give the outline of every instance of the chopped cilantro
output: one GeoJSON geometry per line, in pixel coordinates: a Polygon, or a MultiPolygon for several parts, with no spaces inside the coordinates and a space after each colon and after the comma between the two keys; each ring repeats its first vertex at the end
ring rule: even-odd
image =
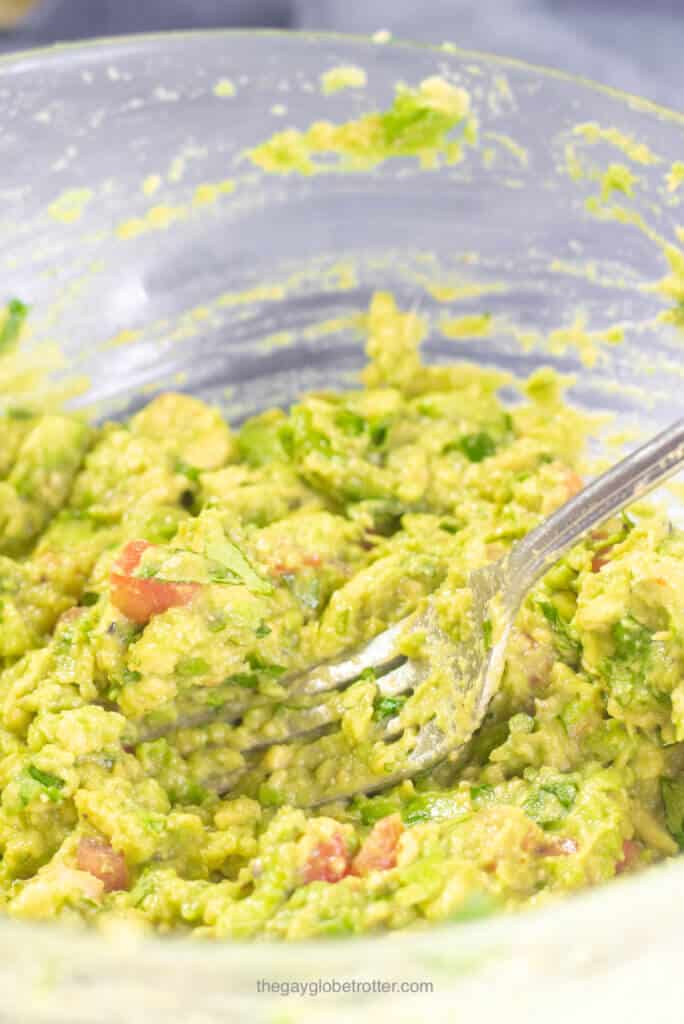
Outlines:
{"type": "Polygon", "coordinates": [[[205,551],[206,556],[209,561],[215,563],[215,568],[210,574],[214,582],[233,584],[242,583],[252,592],[262,594],[271,594],[274,588],[272,584],[258,573],[238,546],[226,539],[207,543],[205,551]]]}
{"type": "Polygon", "coordinates": [[[381,421],[370,426],[370,440],[372,445],[377,448],[383,447],[387,439],[389,431],[389,423],[381,421]]]}
{"type": "Polygon", "coordinates": [[[177,458],[175,466],[175,472],[186,477],[193,482],[198,482],[200,477],[200,471],[195,467],[186,463],[182,458],[177,458]]]}
{"type": "Polygon", "coordinates": [[[366,420],[361,416],[347,408],[341,408],[335,416],[335,424],[345,433],[349,435],[356,436],[363,434],[366,428],[367,424],[366,420]]]}
{"type": "Polygon", "coordinates": [[[4,321],[0,327],[0,353],[9,349],[18,338],[29,311],[27,306],[22,302],[15,298],[8,303],[6,308],[4,321]]]}
{"type": "Polygon", "coordinates": [[[548,601],[540,600],[537,605],[551,627],[558,652],[563,659],[573,663],[577,661],[581,651],[581,645],[570,626],[562,617],[556,605],[548,601]]]}
{"type": "Polygon", "coordinates": [[[615,645],[615,655],[622,660],[642,659],[647,655],[652,643],[652,633],[631,616],[627,616],[615,624],[613,628],[613,638],[615,645]]]}
{"type": "Polygon", "coordinates": [[[251,653],[247,655],[247,662],[252,670],[268,677],[278,679],[286,672],[286,667],[264,661],[257,653],[251,653]]]}
{"type": "Polygon", "coordinates": [[[325,455],[332,455],[332,444],[330,438],[314,425],[313,415],[310,409],[302,405],[292,407],[289,424],[282,427],[279,434],[281,442],[286,451],[289,455],[316,451],[325,455]]]}
{"type": "MultiPolygon", "coordinates": [[[[36,783],[43,788],[50,801],[57,802],[62,799],[61,792],[65,785],[64,780],[53,774],[45,771],[30,763],[26,770],[26,774],[33,783],[36,783]]],[[[28,787],[22,786],[20,792],[22,802],[29,803],[31,799],[32,794],[30,790],[31,782],[28,787]]]]}
{"type": "Polygon", "coordinates": [[[478,463],[493,455],[496,450],[496,444],[493,438],[487,432],[479,432],[465,435],[457,440],[446,445],[444,449],[445,453],[453,451],[459,451],[470,461],[474,463],[478,463]]]}
{"type": "Polygon", "coordinates": [[[494,798],[494,787],[488,784],[471,785],[470,792],[470,799],[477,807],[491,802],[494,798]]]}
{"type": "Polygon", "coordinates": [[[259,675],[255,672],[248,673],[244,672],[240,673],[236,673],[226,678],[225,683],[229,685],[234,685],[249,689],[257,689],[259,682],[259,675]]]}
{"type": "Polygon", "coordinates": [[[400,695],[393,697],[379,697],[374,702],[373,718],[377,721],[382,721],[394,717],[399,713],[409,697],[400,695]]]}
{"type": "Polygon", "coordinates": [[[397,806],[396,801],[386,797],[378,797],[370,798],[360,797],[355,800],[353,806],[354,810],[358,812],[362,825],[371,826],[383,818],[397,811],[397,806]]]}
{"type": "Polygon", "coordinates": [[[32,764],[27,767],[28,774],[36,781],[42,785],[47,787],[59,789],[63,788],[65,784],[64,780],[48,772],[45,772],[32,764]]]}
{"type": "Polygon", "coordinates": [[[665,819],[668,830],[681,849],[684,849],[684,781],[677,780],[661,779],[661,794],[665,810],[665,819]]]}
{"type": "Polygon", "coordinates": [[[552,825],[564,818],[566,813],[573,805],[577,792],[577,786],[572,782],[560,780],[556,782],[546,782],[539,785],[531,794],[523,804],[523,809],[528,816],[542,826],[552,825]]]}
{"type": "Polygon", "coordinates": [[[447,794],[426,792],[416,796],[409,800],[402,810],[402,820],[408,826],[429,821],[450,820],[462,820],[469,816],[469,812],[457,804],[453,796],[447,794]]]}
{"type": "Polygon", "coordinates": [[[545,782],[539,787],[543,790],[552,794],[557,798],[564,808],[569,809],[573,805],[578,791],[578,787],[575,783],[567,781],[560,781],[558,782],[545,782]]]}

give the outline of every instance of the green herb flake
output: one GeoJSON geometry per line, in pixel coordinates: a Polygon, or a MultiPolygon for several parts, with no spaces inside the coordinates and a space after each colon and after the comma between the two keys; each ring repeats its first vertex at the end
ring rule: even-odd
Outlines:
{"type": "Polygon", "coordinates": [[[250,667],[253,671],[258,672],[267,677],[276,679],[281,677],[286,671],[286,667],[264,661],[257,653],[249,653],[246,659],[250,667]]]}
{"type": "Polygon", "coordinates": [[[665,811],[665,822],[670,833],[681,849],[684,849],[684,781],[679,780],[661,779],[661,794],[665,811]]]}
{"type": "Polygon", "coordinates": [[[273,593],[274,589],[273,585],[258,573],[238,546],[227,539],[207,543],[205,550],[206,557],[211,562],[215,563],[216,570],[210,573],[215,582],[235,584],[242,583],[252,592],[266,595],[273,593]]]}
{"type": "Polygon", "coordinates": [[[562,617],[557,607],[549,601],[540,600],[537,605],[551,627],[559,654],[565,660],[573,663],[577,661],[581,651],[581,645],[569,625],[562,617]]]}
{"type": "Polygon", "coordinates": [[[471,785],[470,792],[470,798],[472,803],[477,807],[493,802],[495,794],[494,787],[488,784],[471,785]]]}
{"type": "Polygon", "coordinates": [[[23,327],[29,312],[28,306],[16,298],[11,300],[7,305],[4,319],[0,328],[0,353],[9,350],[17,340],[23,327]]]}
{"type": "Polygon", "coordinates": [[[177,458],[175,465],[175,471],[176,473],[184,476],[191,481],[196,483],[199,482],[200,476],[200,472],[198,468],[188,464],[180,458],[177,458]]]}
{"type": "Polygon", "coordinates": [[[375,721],[382,721],[397,716],[409,697],[400,695],[393,697],[379,697],[374,702],[373,709],[373,717],[375,721]]]}
{"type": "Polygon", "coordinates": [[[555,796],[565,809],[571,808],[574,803],[578,790],[576,783],[565,781],[549,782],[541,784],[540,789],[555,796]]]}
{"type": "Polygon", "coordinates": [[[388,437],[390,426],[387,422],[378,422],[370,426],[370,439],[372,446],[379,449],[385,446],[388,437]]]}
{"type": "Polygon", "coordinates": [[[372,826],[378,821],[397,811],[397,805],[396,801],[386,797],[380,797],[370,798],[360,797],[355,800],[353,804],[353,809],[358,813],[361,823],[366,826],[372,826]]]}
{"type": "Polygon", "coordinates": [[[492,437],[484,431],[465,435],[454,442],[445,445],[444,452],[458,451],[466,457],[470,462],[478,463],[493,455],[496,451],[496,444],[492,437]]]}
{"type": "MultiPolygon", "coordinates": [[[[32,764],[29,764],[26,770],[26,774],[36,783],[42,786],[51,802],[57,802],[62,799],[61,792],[65,785],[65,781],[52,773],[43,770],[32,764]]],[[[30,794],[22,791],[22,800],[27,803],[30,801],[30,794]]]]}
{"type": "Polygon", "coordinates": [[[470,816],[470,812],[459,806],[453,796],[447,794],[426,792],[411,798],[402,809],[402,821],[409,826],[426,822],[445,820],[455,821],[464,820],[470,816]]]}
{"type": "Polygon", "coordinates": [[[225,683],[229,685],[234,685],[248,689],[257,689],[259,682],[259,677],[257,673],[254,672],[250,673],[236,673],[232,675],[225,680],[225,683]]]}
{"type": "Polygon", "coordinates": [[[613,638],[615,646],[615,655],[623,661],[642,660],[648,654],[652,641],[652,633],[631,616],[627,616],[615,624],[613,628],[613,638]]]}
{"type": "Polygon", "coordinates": [[[335,416],[335,424],[346,434],[353,436],[358,436],[364,433],[367,425],[366,420],[361,416],[347,408],[342,408],[335,416]]]}

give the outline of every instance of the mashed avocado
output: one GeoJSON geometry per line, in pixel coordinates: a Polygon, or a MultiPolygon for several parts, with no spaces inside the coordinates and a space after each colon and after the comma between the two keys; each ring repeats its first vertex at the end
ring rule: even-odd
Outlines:
{"type": "Polygon", "coordinates": [[[423,323],[379,293],[367,316],[369,362],[360,391],[306,394],[289,411],[267,410],[232,431],[216,410],[185,394],[161,395],[129,421],[92,429],[77,418],[11,409],[0,425],[0,897],[9,916],[98,923],[121,919],[161,932],[192,932],[199,936],[297,938],[391,929],[533,906],[672,855],[684,844],[684,536],[650,505],[614,519],[575,548],[537,587],[520,611],[500,692],[462,760],[370,797],[320,807],[333,781],[357,762],[381,777],[403,748],[378,742],[378,727],[394,719],[404,728],[441,711],[438,687],[403,697],[380,697],[371,672],[315,709],[287,686],[294,673],[365,641],[435,594],[445,612],[458,603],[469,569],[498,556],[576,491],[586,423],[564,403],[558,378],[542,369],[525,384],[525,401],[506,409],[496,395],[506,375],[468,365],[426,366],[419,359],[423,323]],[[330,724],[321,732],[286,746],[277,740],[294,725],[330,724]]]}

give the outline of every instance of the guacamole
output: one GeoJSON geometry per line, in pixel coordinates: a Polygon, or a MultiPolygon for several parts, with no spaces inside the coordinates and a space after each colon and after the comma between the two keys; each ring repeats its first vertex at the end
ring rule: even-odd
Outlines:
{"type": "Polygon", "coordinates": [[[117,919],[154,931],[217,938],[299,939],[411,927],[537,905],[676,854],[684,838],[684,538],[653,505],[643,505],[605,524],[553,568],[524,603],[511,639],[504,679],[482,726],[459,759],[374,795],[331,804],[326,797],[361,764],[379,783],[403,756],[402,740],[421,722],[443,713],[439,688],[429,681],[407,697],[380,696],[372,671],[320,702],[296,695],[296,673],[357,646],[433,597],[447,629],[462,605],[470,569],[497,557],[577,490],[587,422],[563,400],[562,380],[541,368],[522,387],[521,401],[506,408],[498,396],[507,375],[471,365],[425,365],[420,361],[421,320],[378,293],[366,317],[369,362],[358,391],[305,394],[290,410],[268,409],[232,430],[217,410],[185,394],[162,394],[126,422],[93,427],[76,417],[9,407],[0,424],[0,900],[8,916],[102,925],[117,919]],[[393,720],[398,741],[384,744],[379,732],[393,720]],[[292,745],[278,741],[296,726],[301,735],[292,745]]]}

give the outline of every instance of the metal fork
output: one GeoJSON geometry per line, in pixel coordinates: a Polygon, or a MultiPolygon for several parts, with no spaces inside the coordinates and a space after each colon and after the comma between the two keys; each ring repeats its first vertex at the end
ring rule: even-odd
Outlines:
{"type": "MultiPolygon", "coordinates": [[[[286,801],[308,807],[370,794],[417,775],[458,754],[479,727],[502,678],[509,635],[517,613],[528,591],[584,535],[678,472],[684,464],[684,418],[602,474],[513,547],[506,556],[471,573],[468,583],[472,596],[468,642],[456,643],[440,629],[433,599],[428,599],[425,609],[394,624],[362,648],[287,680],[288,701],[302,702],[303,706],[287,709],[271,725],[271,733],[266,739],[236,726],[236,746],[252,765],[271,746],[305,742],[307,746],[328,744],[330,758],[341,757],[333,735],[343,712],[339,694],[371,669],[375,675],[378,697],[391,698],[412,694],[433,677],[436,665],[450,676],[446,693],[442,687],[440,711],[406,734],[399,714],[374,727],[373,743],[396,744],[402,755],[401,763],[380,775],[362,761],[355,763],[350,749],[344,770],[318,780],[312,791],[311,782],[283,786],[286,801]],[[419,632],[423,638],[419,656],[406,657],[402,652],[406,637],[419,632]],[[494,643],[489,637],[494,622],[494,643]]],[[[240,773],[210,780],[212,787],[224,793],[235,785],[240,773]]],[[[226,717],[237,720],[247,708],[234,706],[226,717]]]]}

